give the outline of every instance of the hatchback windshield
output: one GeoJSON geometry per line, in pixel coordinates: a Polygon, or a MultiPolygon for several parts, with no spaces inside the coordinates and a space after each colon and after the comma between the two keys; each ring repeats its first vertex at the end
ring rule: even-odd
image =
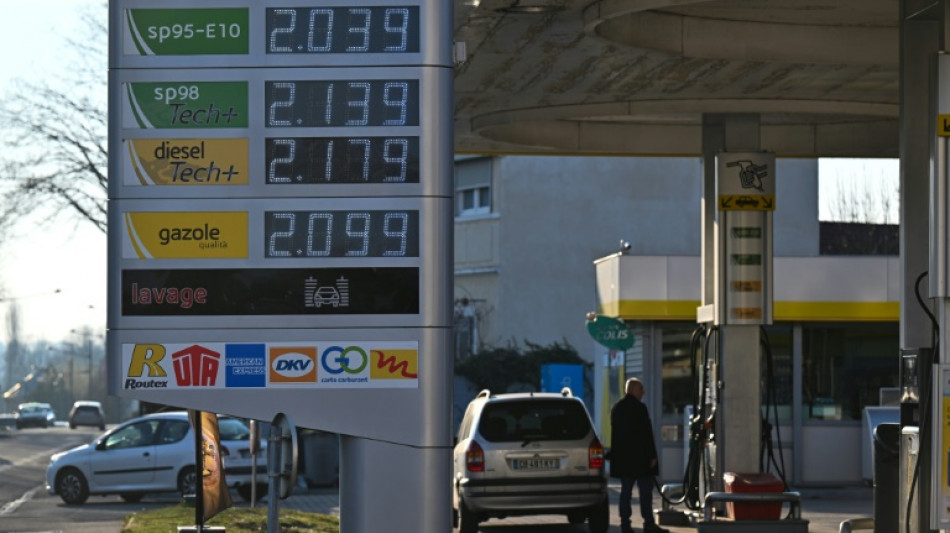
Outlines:
{"type": "Polygon", "coordinates": [[[250,431],[247,425],[246,425],[240,420],[232,418],[219,418],[218,421],[219,436],[221,440],[245,440],[250,438],[250,431]]]}
{"type": "Polygon", "coordinates": [[[486,405],[478,431],[487,441],[494,442],[533,440],[576,440],[584,437],[590,431],[590,423],[583,406],[579,402],[571,401],[533,399],[521,401],[498,401],[486,405]]]}

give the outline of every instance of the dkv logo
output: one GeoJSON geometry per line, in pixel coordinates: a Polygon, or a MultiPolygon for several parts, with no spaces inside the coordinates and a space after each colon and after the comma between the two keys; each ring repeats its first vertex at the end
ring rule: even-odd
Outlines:
{"type": "Polygon", "coordinates": [[[316,369],[317,351],[315,347],[271,347],[270,352],[270,383],[316,383],[316,369]]]}

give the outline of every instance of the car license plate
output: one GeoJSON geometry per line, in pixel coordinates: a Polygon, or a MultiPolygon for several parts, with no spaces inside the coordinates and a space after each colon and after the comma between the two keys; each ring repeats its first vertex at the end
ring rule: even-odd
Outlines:
{"type": "Polygon", "coordinates": [[[556,459],[518,459],[514,461],[514,469],[519,470],[556,470],[559,466],[559,461],[556,459]]]}

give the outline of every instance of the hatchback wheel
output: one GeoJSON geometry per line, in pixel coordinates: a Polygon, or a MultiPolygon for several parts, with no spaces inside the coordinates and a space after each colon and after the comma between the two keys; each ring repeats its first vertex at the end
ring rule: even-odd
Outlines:
{"type": "Polygon", "coordinates": [[[463,500],[459,497],[459,533],[477,533],[478,529],[479,529],[478,524],[479,523],[477,514],[469,509],[463,500]]]}
{"type": "Polygon", "coordinates": [[[182,496],[195,494],[197,489],[197,476],[195,468],[190,466],[183,469],[178,476],[178,490],[182,496]]]}
{"type": "Polygon", "coordinates": [[[67,468],[58,474],[56,484],[56,489],[63,501],[68,504],[74,505],[83,504],[89,497],[88,485],[82,473],[73,468],[67,468]]]}

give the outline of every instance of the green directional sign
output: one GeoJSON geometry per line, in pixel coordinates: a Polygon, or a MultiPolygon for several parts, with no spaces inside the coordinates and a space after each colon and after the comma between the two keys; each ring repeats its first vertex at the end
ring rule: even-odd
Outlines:
{"type": "Polygon", "coordinates": [[[599,315],[596,315],[593,320],[587,320],[587,326],[588,332],[595,341],[608,348],[618,350],[626,350],[633,347],[635,340],[633,333],[623,320],[616,318],[599,315]]]}
{"type": "Polygon", "coordinates": [[[732,229],[733,237],[741,239],[749,238],[760,239],[762,236],[762,227],[734,227],[732,229]]]}
{"type": "Polygon", "coordinates": [[[732,254],[732,258],[733,264],[737,265],[750,266],[757,266],[762,264],[762,254],[732,254]]]}
{"type": "Polygon", "coordinates": [[[123,127],[145,129],[248,128],[248,85],[247,81],[235,82],[182,82],[134,82],[124,84],[123,91],[124,106],[123,127]]]}
{"type": "Polygon", "coordinates": [[[249,48],[249,8],[228,8],[200,9],[174,8],[160,9],[125,9],[125,54],[145,56],[206,55],[223,55],[248,54],[249,48]]]}

